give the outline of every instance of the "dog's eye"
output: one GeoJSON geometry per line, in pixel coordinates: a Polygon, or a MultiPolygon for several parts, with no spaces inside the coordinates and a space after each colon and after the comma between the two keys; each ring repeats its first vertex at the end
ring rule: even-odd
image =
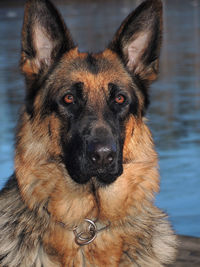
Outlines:
{"type": "Polygon", "coordinates": [[[115,99],[115,103],[119,104],[123,104],[125,101],[125,96],[124,96],[121,94],[120,94],[116,96],[115,99]]]}
{"type": "Polygon", "coordinates": [[[66,104],[70,104],[74,103],[75,100],[73,95],[71,94],[66,94],[63,99],[66,104]]]}

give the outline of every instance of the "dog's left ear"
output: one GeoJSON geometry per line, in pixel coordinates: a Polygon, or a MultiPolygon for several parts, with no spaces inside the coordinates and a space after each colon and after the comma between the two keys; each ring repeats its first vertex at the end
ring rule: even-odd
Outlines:
{"type": "Polygon", "coordinates": [[[112,42],[110,43],[109,48],[115,52],[120,56],[131,73],[135,75],[139,75],[140,78],[149,82],[150,82],[156,79],[158,71],[158,58],[160,53],[160,49],[162,36],[162,4],[161,0],[146,0],[134,11],[126,18],[118,30],[112,42]]]}

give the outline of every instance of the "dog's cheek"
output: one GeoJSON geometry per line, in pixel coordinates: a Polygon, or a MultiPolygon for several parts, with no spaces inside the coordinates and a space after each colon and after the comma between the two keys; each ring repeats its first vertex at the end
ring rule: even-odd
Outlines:
{"type": "Polygon", "coordinates": [[[66,142],[62,142],[63,156],[63,160],[67,170],[72,179],[79,183],[84,183],[88,178],[86,172],[87,168],[86,167],[86,162],[84,150],[84,143],[81,137],[81,136],[76,133],[76,134],[71,135],[74,136],[64,140],[66,142]]]}
{"type": "Polygon", "coordinates": [[[48,135],[50,140],[49,147],[55,155],[60,155],[61,153],[60,140],[58,138],[60,135],[59,131],[61,127],[60,121],[55,115],[51,115],[49,121],[47,128],[48,126],[47,132],[48,130],[48,135]]]}
{"type": "Polygon", "coordinates": [[[135,116],[131,115],[130,116],[127,120],[125,124],[125,138],[123,148],[123,163],[129,162],[133,157],[133,153],[131,143],[132,145],[132,141],[131,140],[134,133],[134,128],[137,127],[136,122],[135,116]]]}

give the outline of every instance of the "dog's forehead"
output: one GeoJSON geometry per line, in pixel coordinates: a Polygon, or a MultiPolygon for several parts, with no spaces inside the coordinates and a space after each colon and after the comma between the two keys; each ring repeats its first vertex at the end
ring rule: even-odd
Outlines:
{"type": "Polygon", "coordinates": [[[88,93],[93,91],[97,91],[102,89],[107,90],[110,83],[115,83],[123,86],[124,87],[128,86],[132,81],[130,76],[125,69],[123,65],[117,55],[108,49],[101,53],[95,54],[84,53],[80,53],[77,49],[75,49],[65,54],[62,59],[58,69],[58,75],[61,81],[65,80],[71,84],[75,83],[80,82],[84,84],[84,90],[88,93]]]}

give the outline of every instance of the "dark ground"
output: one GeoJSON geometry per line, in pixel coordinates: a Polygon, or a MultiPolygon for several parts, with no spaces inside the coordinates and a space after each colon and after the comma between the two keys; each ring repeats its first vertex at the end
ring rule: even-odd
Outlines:
{"type": "Polygon", "coordinates": [[[173,264],[168,267],[200,267],[200,238],[184,236],[179,236],[179,249],[176,262],[173,264]]]}

